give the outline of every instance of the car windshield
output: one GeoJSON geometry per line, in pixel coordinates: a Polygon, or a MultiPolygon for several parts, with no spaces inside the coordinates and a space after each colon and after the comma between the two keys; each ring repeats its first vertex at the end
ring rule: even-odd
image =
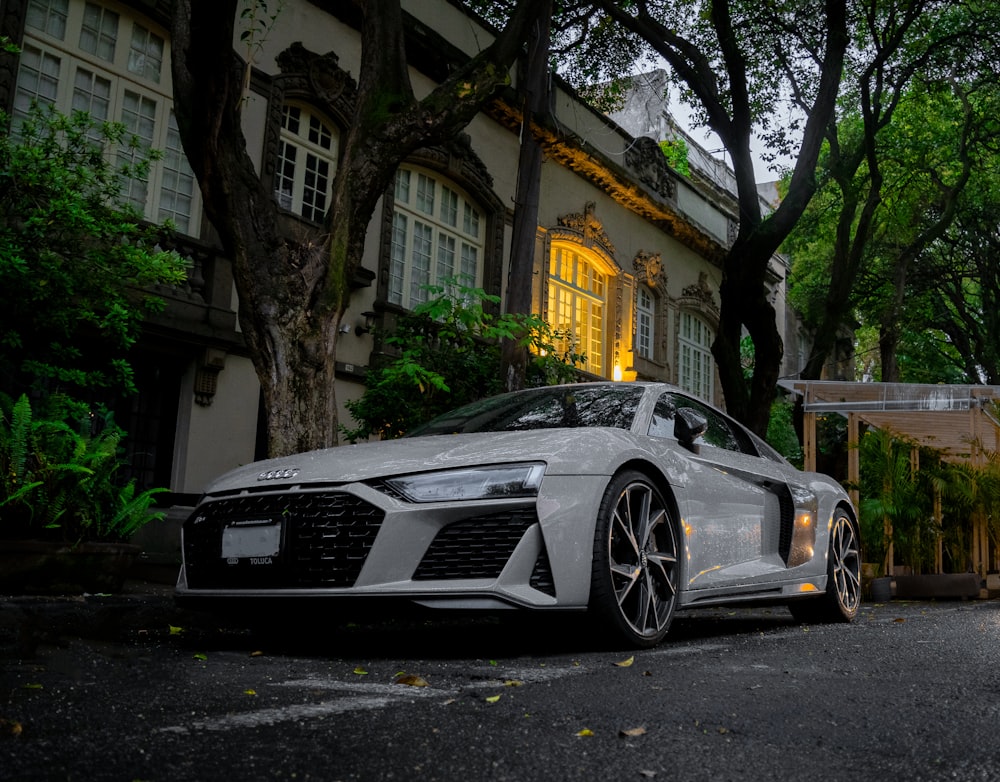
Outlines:
{"type": "Polygon", "coordinates": [[[483,399],[442,415],[408,433],[407,437],[459,433],[515,431],[558,428],[607,427],[630,429],[643,391],[640,386],[615,384],[595,386],[558,386],[511,393],[483,399]]]}

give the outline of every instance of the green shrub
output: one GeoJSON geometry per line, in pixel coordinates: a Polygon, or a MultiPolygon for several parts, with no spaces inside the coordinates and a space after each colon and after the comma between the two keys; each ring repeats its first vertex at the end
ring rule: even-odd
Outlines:
{"type": "Polygon", "coordinates": [[[485,311],[484,303],[498,304],[499,298],[452,280],[441,286],[427,287],[434,297],[399,318],[392,333],[383,336],[385,346],[396,355],[369,369],[364,396],[345,404],[358,427],[340,427],[346,438],[353,442],[374,436],[384,440],[399,437],[413,427],[453,408],[504,391],[500,339],[513,339],[530,351],[525,384],[534,386],[576,381],[577,367],[587,360],[570,333],[553,329],[537,315],[503,315],[496,317],[485,311]]]}
{"type": "Polygon", "coordinates": [[[124,433],[106,416],[95,434],[91,432],[92,423],[89,414],[81,418],[79,405],[59,397],[48,400],[41,415],[36,415],[26,395],[22,395],[16,402],[0,397],[0,536],[7,538],[27,538],[57,540],[74,543],[85,540],[124,541],[148,521],[162,518],[162,512],[150,512],[155,496],[166,489],[138,491],[134,480],[122,483],[120,473],[126,464],[121,457],[120,443],[124,433]]]}

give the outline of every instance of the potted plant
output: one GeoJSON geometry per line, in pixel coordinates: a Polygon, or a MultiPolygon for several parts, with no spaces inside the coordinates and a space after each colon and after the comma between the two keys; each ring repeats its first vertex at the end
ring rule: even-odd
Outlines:
{"type": "Polygon", "coordinates": [[[134,480],[122,481],[121,439],[124,433],[106,416],[93,432],[89,414],[85,425],[75,425],[80,405],[58,398],[47,400],[41,415],[36,415],[26,394],[15,401],[0,397],[0,592],[119,591],[126,574],[140,548],[128,542],[132,534],[143,525],[164,515],[151,510],[156,494],[166,489],[138,490],[134,480]]]}

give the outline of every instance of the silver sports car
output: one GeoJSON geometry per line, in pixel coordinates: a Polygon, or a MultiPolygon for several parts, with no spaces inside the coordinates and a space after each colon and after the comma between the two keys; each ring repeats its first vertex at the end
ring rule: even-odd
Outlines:
{"type": "Polygon", "coordinates": [[[802,621],[851,621],[860,603],[859,533],[854,509],[842,487],[826,476],[798,471],[763,441],[723,413],[667,384],[602,382],[540,388],[487,398],[435,419],[400,440],[344,446],[256,463],[232,471],[214,482],[183,527],[183,564],[175,594],[181,604],[218,610],[309,598],[327,601],[329,609],[358,598],[388,603],[394,599],[438,609],[584,611],[636,648],[656,645],[666,634],[676,609],[751,601],[783,602],[802,621]]]}

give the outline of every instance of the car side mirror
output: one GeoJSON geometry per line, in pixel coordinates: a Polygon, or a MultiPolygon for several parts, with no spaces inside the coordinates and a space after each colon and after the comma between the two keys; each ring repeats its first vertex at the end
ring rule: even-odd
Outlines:
{"type": "Polygon", "coordinates": [[[704,435],[708,428],[708,422],[705,416],[690,408],[680,408],[675,412],[674,421],[674,435],[681,445],[696,454],[700,451],[700,446],[695,441],[700,437],[704,435]]]}

